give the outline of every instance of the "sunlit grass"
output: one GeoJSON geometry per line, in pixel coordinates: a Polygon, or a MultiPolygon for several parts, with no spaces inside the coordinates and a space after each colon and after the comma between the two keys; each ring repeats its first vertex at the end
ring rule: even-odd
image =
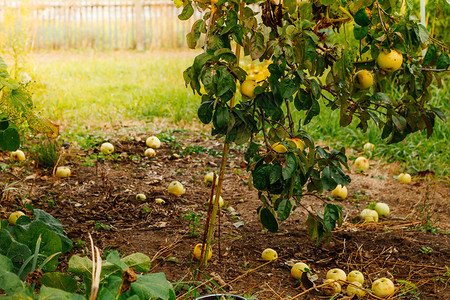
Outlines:
{"type": "MultiPolygon", "coordinates": [[[[33,77],[39,83],[34,91],[34,100],[38,110],[58,123],[66,125],[72,131],[70,135],[83,136],[85,128],[100,128],[105,124],[116,126],[131,120],[152,122],[156,118],[167,118],[173,122],[195,122],[197,108],[200,102],[199,97],[193,95],[191,90],[185,87],[182,72],[191,64],[196,52],[178,52],[149,53],[117,52],[93,53],[88,52],[74,53],[52,53],[35,55],[33,77]]],[[[372,122],[366,134],[356,127],[356,121],[346,128],[339,127],[339,112],[322,106],[320,115],[305,127],[315,140],[323,140],[333,147],[343,146],[362,150],[364,143],[369,141],[377,146],[374,156],[390,161],[401,161],[403,170],[414,173],[428,169],[440,176],[449,176],[449,158],[447,142],[449,135],[449,126],[437,119],[435,131],[429,140],[424,133],[416,133],[409,136],[402,142],[387,146],[385,141],[380,139],[381,132],[372,122]]],[[[448,100],[450,96],[449,85],[444,79],[444,85],[439,88],[433,88],[433,96],[432,105],[443,108],[448,118],[450,106],[448,100]]]]}

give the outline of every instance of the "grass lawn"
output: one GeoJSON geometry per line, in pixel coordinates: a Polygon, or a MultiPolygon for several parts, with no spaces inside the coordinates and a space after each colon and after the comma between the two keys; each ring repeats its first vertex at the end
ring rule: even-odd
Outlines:
{"type": "MultiPolygon", "coordinates": [[[[145,53],[127,52],[64,52],[36,53],[32,55],[30,74],[36,82],[33,90],[35,105],[42,114],[63,125],[72,133],[77,132],[81,135],[85,134],[85,128],[100,129],[104,124],[117,125],[130,120],[160,120],[154,118],[164,118],[174,122],[191,122],[195,117],[200,98],[193,95],[191,90],[185,87],[182,73],[190,65],[197,52],[187,50],[183,52],[149,52],[145,53]]],[[[404,170],[413,173],[429,170],[442,177],[449,177],[449,157],[447,144],[449,133],[449,126],[438,120],[433,134],[430,139],[426,139],[426,133],[414,133],[399,144],[387,145],[380,139],[381,131],[372,124],[366,134],[356,128],[356,121],[346,128],[339,127],[338,112],[322,106],[320,115],[305,127],[315,139],[325,141],[333,147],[338,146],[352,147],[360,151],[365,142],[370,141],[376,145],[375,157],[380,157],[389,161],[400,161],[404,170]]],[[[443,86],[433,88],[433,97],[432,104],[443,109],[448,117],[450,106],[448,102],[450,95],[448,80],[443,80],[443,86]]]]}

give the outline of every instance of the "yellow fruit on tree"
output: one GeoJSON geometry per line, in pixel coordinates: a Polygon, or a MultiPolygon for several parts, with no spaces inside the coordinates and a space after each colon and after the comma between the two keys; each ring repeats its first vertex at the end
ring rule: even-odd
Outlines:
{"type": "Polygon", "coordinates": [[[255,97],[255,95],[254,91],[257,85],[256,81],[254,80],[244,80],[246,81],[242,82],[240,89],[242,95],[248,98],[252,98],[251,99],[255,97]]]}
{"type": "Polygon", "coordinates": [[[372,86],[374,81],[372,74],[369,71],[365,70],[360,70],[354,75],[353,80],[355,87],[359,89],[366,89],[372,86]]]}
{"type": "Polygon", "coordinates": [[[391,50],[391,51],[387,53],[381,50],[378,56],[377,60],[378,66],[382,69],[387,72],[394,72],[400,68],[402,64],[403,58],[402,54],[401,54],[396,50],[391,50]]]}
{"type": "Polygon", "coordinates": [[[304,142],[301,139],[297,138],[291,138],[293,139],[288,139],[291,141],[295,143],[298,149],[300,149],[302,151],[304,150],[305,146],[304,142]]]}
{"type": "Polygon", "coordinates": [[[272,144],[272,150],[276,152],[277,153],[278,153],[282,154],[287,152],[287,148],[282,144],[279,142],[272,144]]]}

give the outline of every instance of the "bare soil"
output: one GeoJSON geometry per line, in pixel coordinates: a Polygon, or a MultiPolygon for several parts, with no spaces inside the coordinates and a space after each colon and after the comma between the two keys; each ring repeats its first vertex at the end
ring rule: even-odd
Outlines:
{"type": "MultiPolygon", "coordinates": [[[[202,274],[197,277],[198,284],[207,282],[206,276],[217,276],[214,281],[220,284],[231,283],[220,290],[240,295],[252,295],[260,299],[289,299],[303,292],[304,288],[290,276],[289,265],[296,261],[304,261],[318,277],[316,284],[323,283],[327,270],[338,267],[347,272],[356,269],[362,271],[366,278],[365,287],[369,289],[375,278],[386,277],[393,279],[399,291],[393,298],[412,299],[450,299],[449,279],[450,253],[449,232],[450,228],[449,185],[430,177],[415,178],[411,184],[401,184],[392,177],[400,172],[396,165],[383,165],[372,160],[370,170],[364,173],[347,171],[352,179],[348,199],[339,203],[343,207],[345,219],[343,226],[335,231],[329,243],[322,242],[318,245],[308,237],[305,224],[307,213],[299,207],[281,226],[278,234],[263,231],[256,212],[260,203],[254,190],[249,189],[246,169],[241,167],[244,152],[232,148],[225,177],[223,196],[227,204],[220,212],[220,227],[216,227],[216,238],[213,246],[214,256],[202,274]],[[374,200],[387,203],[391,209],[390,216],[375,224],[364,224],[356,222],[359,212],[374,200]],[[266,265],[261,259],[261,251],[270,247],[278,251],[279,259],[266,265]],[[404,282],[410,282],[416,286],[409,286],[404,282]]],[[[30,201],[34,207],[43,209],[59,219],[78,246],[63,257],[62,269],[72,253],[86,253],[87,249],[79,241],[87,241],[88,231],[92,234],[97,245],[104,251],[116,249],[124,255],[136,252],[147,254],[153,261],[153,272],[163,272],[173,284],[191,281],[195,263],[191,258],[191,250],[201,241],[207,212],[206,202],[210,193],[202,179],[208,171],[218,171],[221,159],[221,155],[213,155],[222,150],[221,141],[209,138],[200,132],[191,130],[170,133],[175,140],[171,143],[165,142],[157,152],[157,158],[153,160],[144,157],[146,132],[128,132],[126,137],[120,135],[112,136],[111,141],[115,146],[117,155],[101,159],[96,149],[82,150],[75,144],[65,151],[63,163],[72,169],[71,179],[60,180],[52,176],[52,170],[38,169],[30,159],[23,165],[15,164],[9,169],[0,173],[2,188],[0,218],[6,218],[11,211],[23,208],[23,202],[30,201]],[[176,179],[186,187],[186,193],[178,198],[167,193],[167,185],[176,179]],[[202,218],[195,230],[201,236],[194,236],[185,216],[193,213],[202,218]],[[3,190],[6,183],[15,181],[15,190],[3,190]],[[138,192],[146,194],[146,201],[138,201],[135,196],[138,192]],[[156,198],[164,198],[165,204],[155,203],[156,198]]],[[[324,203],[314,196],[303,196],[302,203],[307,207],[321,210],[324,203]]],[[[313,289],[297,299],[328,299],[313,289]]],[[[215,288],[210,282],[197,289],[200,295],[212,292],[215,288]]],[[[0,153],[0,163],[10,164],[7,153],[0,153]]],[[[182,300],[186,291],[180,288],[177,293],[182,300]]]]}

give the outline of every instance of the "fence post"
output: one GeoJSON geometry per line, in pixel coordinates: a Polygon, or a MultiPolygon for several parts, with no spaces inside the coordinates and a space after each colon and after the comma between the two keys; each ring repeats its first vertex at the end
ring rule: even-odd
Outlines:
{"type": "Polygon", "coordinates": [[[144,13],[142,0],[135,0],[135,20],[136,44],[136,48],[139,52],[144,50],[144,36],[143,32],[144,24],[143,11],[144,13]]]}

